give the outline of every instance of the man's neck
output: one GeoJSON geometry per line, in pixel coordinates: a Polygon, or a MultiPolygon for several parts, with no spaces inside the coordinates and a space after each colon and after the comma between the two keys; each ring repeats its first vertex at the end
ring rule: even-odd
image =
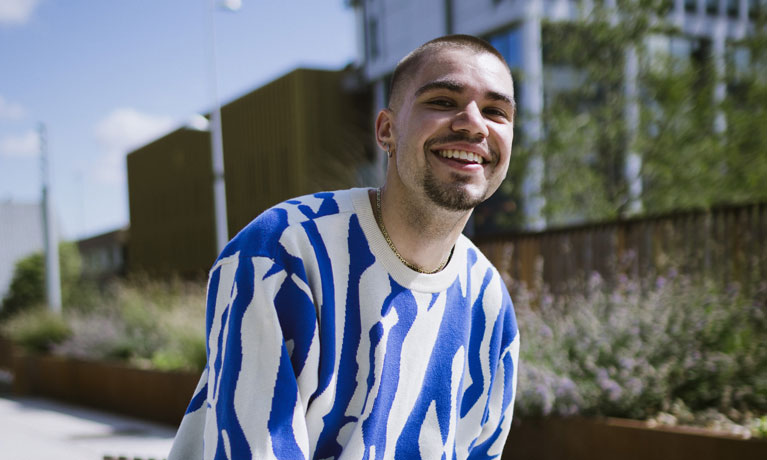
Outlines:
{"type": "MultiPolygon", "coordinates": [[[[426,272],[434,271],[446,262],[470,215],[471,211],[459,212],[448,211],[432,204],[420,204],[411,197],[404,196],[395,189],[383,187],[381,197],[381,214],[383,224],[399,255],[411,264],[426,272]]],[[[376,190],[370,192],[371,205],[376,209],[376,190]]]]}

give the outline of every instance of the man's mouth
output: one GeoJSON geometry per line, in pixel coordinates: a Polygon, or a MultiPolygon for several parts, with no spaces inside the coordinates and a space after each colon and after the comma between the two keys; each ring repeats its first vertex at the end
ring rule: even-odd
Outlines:
{"type": "Polygon", "coordinates": [[[484,159],[480,156],[474,153],[461,150],[454,150],[438,150],[434,152],[446,159],[451,159],[470,164],[480,164],[480,165],[484,163],[484,159]]]}

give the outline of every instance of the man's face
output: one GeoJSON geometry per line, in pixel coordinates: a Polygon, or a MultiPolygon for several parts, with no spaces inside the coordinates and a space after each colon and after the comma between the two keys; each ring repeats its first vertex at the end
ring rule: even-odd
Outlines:
{"type": "Polygon", "coordinates": [[[470,210],[494,193],[506,175],[508,167],[513,137],[513,85],[509,71],[501,61],[491,54],[458,48],[443,50],[425,58],[411,79],[403,88],[402,95],[393,110],[392,132],[397,172],[404,186],[417,196],[423,196],[444,209],[459,211],[470,210]]]}

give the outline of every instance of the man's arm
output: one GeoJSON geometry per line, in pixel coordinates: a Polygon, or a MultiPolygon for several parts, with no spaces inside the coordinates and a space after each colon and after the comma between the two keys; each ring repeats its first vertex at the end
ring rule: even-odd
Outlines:
{"type": "Polygon", "coordinates": [[[316,341],[316,316],[309,289],[302,280],[265,257],[242,257],[236,254],[217,262],[210,274],[207,299],[208,363],[177,435],[169,460],[230,458],[287,459],[309,458],[309,444],[304,415],[307,398],[301,396],[302,390],[311,392],[311,380],[299,378],[306,367],[316,367],[309,351],[316,341]]]}
{"type": "Polygon", "coordinates": [[[518,373],[519,357],[519,334],[512,304],[507,291],[504,286],[503,290],[503,306],[501,310],[501,316],[497,321],[502,321],[501,348],[494,375],[489,397],[489,413],[481,432],[469,454],[468,459],[500,459],[512,421],[518,373]]]}

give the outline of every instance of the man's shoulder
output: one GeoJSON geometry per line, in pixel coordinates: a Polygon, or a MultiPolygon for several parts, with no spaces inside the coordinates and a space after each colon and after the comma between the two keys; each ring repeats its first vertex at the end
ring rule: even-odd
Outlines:
{"type": "Polygon", "coordinates": [[[247,256],[272,256],[282,236],[293,228],[304,226],[325,218],[354,212],[353,197],[361,193],[365,193],[365,189],[348,189],[325,192],[320,192],[290,199],[275,205],[263,212],[243,228],[228,244],[219,257],[221,259],[238,253],[247,256]]]}

